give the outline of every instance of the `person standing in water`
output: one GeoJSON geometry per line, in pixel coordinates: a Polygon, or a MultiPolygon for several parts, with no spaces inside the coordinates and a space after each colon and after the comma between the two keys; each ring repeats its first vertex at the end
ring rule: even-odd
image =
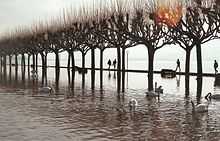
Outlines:
{"type": "Polygon", "coordinates": [[[109,65],[108,69],[110,69],[111,64],[111,60],[109,59],[107,63],[109,65]]]}
{"type": "Polygon", "coordinates": [[[180,60],[178,58],[176,63],[177,63],[176,71],[175,69],[176,72],[177,70],[178,68],[180,73],[181,70],[180,65],[180,60]]]}
{"type": "Polygon", "coordinates": [[[113,62],[114,70],[116,68],[116,64],[117,62],[115,58],[113,62]]]}
{"type": "Polygon", "coordinates": [[[215,75],[216,74],[218,73],[218,63],[215,59],[214,62],[215,75]]]}

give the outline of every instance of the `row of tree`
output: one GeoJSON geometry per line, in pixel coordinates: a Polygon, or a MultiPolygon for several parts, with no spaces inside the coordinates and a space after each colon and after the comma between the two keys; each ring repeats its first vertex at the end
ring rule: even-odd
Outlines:
{"type": "MultiPolygon", "coordinates": [[[[15,33],[2,38],[0,41],[0,56],[7,56],[17,55],[21,54],[24,58],[24,54],[33,55],[40,54],[42,58],[42,66],[46,67],[47,54],[53,52],[56,56],[56,69],[59,70],[60,63],[59,60],[59,52],[66,51],[69,53],[68,66],[70,66],[70,61],[72,57],[72,67],[74,67],[74,51],[80,51],[82,54],[82,67],[85,68],[85,56],[90,49],[91,51],[92,69],[95,69],[95,49],[100,49],[100,69],[103,70],[103,51],[107,48],[117,48],[118,72],[125,70],[125,50],[130,47],[134,47],[141,44],[146,46],[148,50],[148,89],[153,91],[153,78],[154,58],[155,52],[166,45],[177,44],[186,51],[185,73],[189,76],[190,68],[190,57],[191,51],[195,46],[197,54],[197,60],[198,76],[202,76],[202,59],[201,46],[208,41],[219,38],[220,26],[220,2],[217,0],[194,0],[185,2],[177,0],[174,4],[172,0],[166,0],[161,4],[161,0],[134,0],[130,1],[126,0],[110,0],[105,2],[95,0],[93,3],[93,7],[83,7],[79,10],[65,11],[62,18],[49,24],[34,26],[34,28],[29,28],[17,30],[15,33]]],[[[118,82],[120,84],[120,78],[118,82]]]]}

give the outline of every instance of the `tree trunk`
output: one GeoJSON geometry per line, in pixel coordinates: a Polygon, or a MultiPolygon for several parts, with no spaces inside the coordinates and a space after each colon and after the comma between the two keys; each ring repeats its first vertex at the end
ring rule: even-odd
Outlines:
{"type": "Polygon", "coordinates": [[[117,91],[120,92],[121,88],[121,54],[120,47],[117,47],[117,63],[118,61],[117,68],[117,91]]]}
{"type": "Polygon", "coordinates": [[[103,89],[103,54],[104,50],[100,49],[100,89],[103,89]]]}
{"type": "Polygon", "coordinates": [[[92,68],[91,73],[91,89],[94,90],[95,86],[95,50],[93,47],[91,50],[91,70],[92,68]]]}
{"type": "Polygon", "coordinates": [[[72,71],[75,71],[75,60],[74,51],[71,51],[72,64],[72,71]]]}
{"type": "Polygon", "coordinates": [[[59,53],[58,51],[55,52],[56,60],[55,58],[56,62],[55,60],[56,63],[56,67],[55,65],[56,71],[56,84],[58,89],[59,76],[60,72],[60,66],[59,53]]]}
{"type": "Polygon", "coordinates": [[[0,76],[2,76],[3,63],[2,62],[2,56],[0,57],[1,61],[0,59],[1,65],[1,70],[0,68],[1,73],[0,76]]]}
{"type": "Polygon", "coordinates": [[[22,66],[21,64],[22,68],[21,66],[22,70],[22,79],[24,82],[25,78],[25,56],[26,55],[22,54],[22,66]]]}
{"type": "Polygon", "coordinates": [[[30,56],[32,55],[28,54],[28,79],[30,79],[30,56]]]}
{"type": "Polygon", "coordinates": [[[35,70],[35,54],[32,55],[33,63],[32,61],[33,65],[32,63],[33,70],[35,70]]]}
{"type": "Polygon", "coordinates": [[[185,71],[186,75],[189,75],[190,71],[190,62],[191,50],[186,50],[186,58],[185,67],[185,71]]]}
{"type": "Polygon", "coordinates": [[[67,69],[70,70],[70,66],[71,56],[71,51],[68,51],[68,58],[67,69]]]}
{"type": "Polygon", "coordinates": [[[154,87],[153,86],[153,77],[154,71],[153,73],[154,65],[154,52],[155,54],[154,50],[148,49],[148,57],[149,61],[148,66],[148,90],[151,91],[152,91],[154,87]]]}
{"type": "Polygon", "coordinates": [[[125,90],[125,48],[122,48],[122,92],[126,91],[125,90]]]}
{"type": "Polygon", "coordinates": [[[85,56],[86,54],[82,52],[82,67],[84,70],[85,66],[85,56]]]}
{"type": "Polygon", "coordinates": [[[35,67],[37,72],[38,72],[38,52],[36,55],[36,64],[35,65],[37,66],[35,67]]]}
{"type": "Polygon", "coordinates": [[[45,82],[47,86],[47,55],[49,53],[45,52],[44,60],[44,64],[45,72],[44,71],[45,75],[45,80],[46,82],[45,82]]]}
{"type": "Polygon", "coordinates": [[[3,66],[4,64],[4,76],[6,80],[7,74],[7,62],[6,64],[7,58],[5,54],[3,58],[4,60],[3,64],[4,62],[3,66]]]}
{"type": "Polygon", "coordinates": [[[15,76],[16,82],[18,78],[17,79],[18,75],[18,62],[17,55],[15,55],[15,76]]]}
{"type": "Polygon", "coordinates": [[[9,77],[11,81],[11,77],[12,67],[12,58],[10,54],[9,57],[9,77]]]}
{"type": "Polygon", "coordinates": [[[45,60],[43,52],[41,52],[40,55],[41,55],[41,59],[42,63],[41,62],[42,66],[41,64],[42,68],[42,85],[44,85],[45,75],[45,60]]]}
{"type": "Polygon", "coordinates": [[[72,62],[72,88],[71,86],[72,90],[72,91],[74,95],[74,87],[75,87],[74,83],[75,79],[75,60],[74,51],[71,51],[71,56],[72,60],[71,64],[72,62]]]}
{"type": "Polygon", "coordinates": [[[197,43],[196,47],[197,59],[197,73],[198,77],[202,77],[203,70],[202,63],[202,58],[201,45],[200,43],[197,43]]]}

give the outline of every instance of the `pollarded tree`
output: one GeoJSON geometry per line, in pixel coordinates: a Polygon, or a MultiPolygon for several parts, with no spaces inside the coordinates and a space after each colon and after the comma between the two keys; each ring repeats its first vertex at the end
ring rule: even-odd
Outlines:
{"type": "Polygon", "coordinates": [[[189,59],[187,59],[188,58],[190,58],[190,52],[194,46],[196,47],[197,59],[197,72],[199,76],[202,76],[202,60],[201,45],[214,39],[218,39],[217,31],[219,28],[219,24],[218,20],[219,18],[217,14],[215,14],[215,9],[211,8],[213,4],[208,3],[211,5],[204,5],[206,4],[203,0],[202,4],[201,1],[196,1],[196,4],[187,6],[186,11],[185,17],[183,17],[179,25],[175,28],[174,29],[179,35],[178,39],[175,37],[180,46],[186,50],[187,57],[186,67],[186,73],[189,73],[189,59]]]}
{"type": "MultiPolygon", "coordinates": [[[[170,38],[169,34],[171,34],[170,30],[168,29],[166,25],[161,22],[157,22],[156,19],[156,13],[155,9],[152,11],[145,11],[146,7],[139,6],[134,8],[135,9],[134,14],[129,25],[129,29],[128,27],[124,32],[132,41],[136,42],[136,44],[141,44],[146,46],[148,50],[148,89],[149,91],[153,90],[153,83],[154,63],[154,58],[155,52],[161,48],[166,45],[169,45],[173,43],[172,38],[170,38]]],[[[154,5],[148,5],[150,6],[148,7],[152,6],[154,5]]]]}

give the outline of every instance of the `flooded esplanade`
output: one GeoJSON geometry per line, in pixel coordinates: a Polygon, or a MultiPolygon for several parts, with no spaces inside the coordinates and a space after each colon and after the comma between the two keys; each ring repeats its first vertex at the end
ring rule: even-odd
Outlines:
{"type": "MultiPolygon", "coordinates": [[[[203,72],[210,64],[204,60],[203,46],[207,46],[208,42],[219,40],[220,24],[220,3],[216,0],[196,0],[186,1],[164,0],[135,0],[129,1],[125,0],[91,1],[79,8],[65,9],[60,17],[45,24],[36,25],[30,28],[21,28],[0,37],[0,141],[7,141],[118,141],[220,141],[220,76],[218,72],[218,60],[212,60],[213,71],[203,72]],[[147,63],[145,69],[129,69],[142,63],[137,60],[129,60],[128,56],[130,49],[138,50],[141,46],[146,47],[147,63]],[[175,48],[181,48],[184,53],[184,60],[177,56],[176,66],[171,68],[168,62],[163,63],[171,58],[168,52],[175,48]],[[156,52],[167,47],[171,47],[166,50],[167,58],[162,64],[158,63],[156,52]],[[113,50],[116,56],[113,60],[111,54],[113,50]],[[133,61],[130,67],[128,61],[133,61]],[[191,57],[195,51],[195,58],[191,57]],[[192,66],[197,69],[192,71],[192,66]],[[106,60],[106,56],[111,57],[106,60]],[[196,64],[191,62],[196,60],[196,64]]],[[[136,57],[141,54],[135,53],[136,57]]]]}

